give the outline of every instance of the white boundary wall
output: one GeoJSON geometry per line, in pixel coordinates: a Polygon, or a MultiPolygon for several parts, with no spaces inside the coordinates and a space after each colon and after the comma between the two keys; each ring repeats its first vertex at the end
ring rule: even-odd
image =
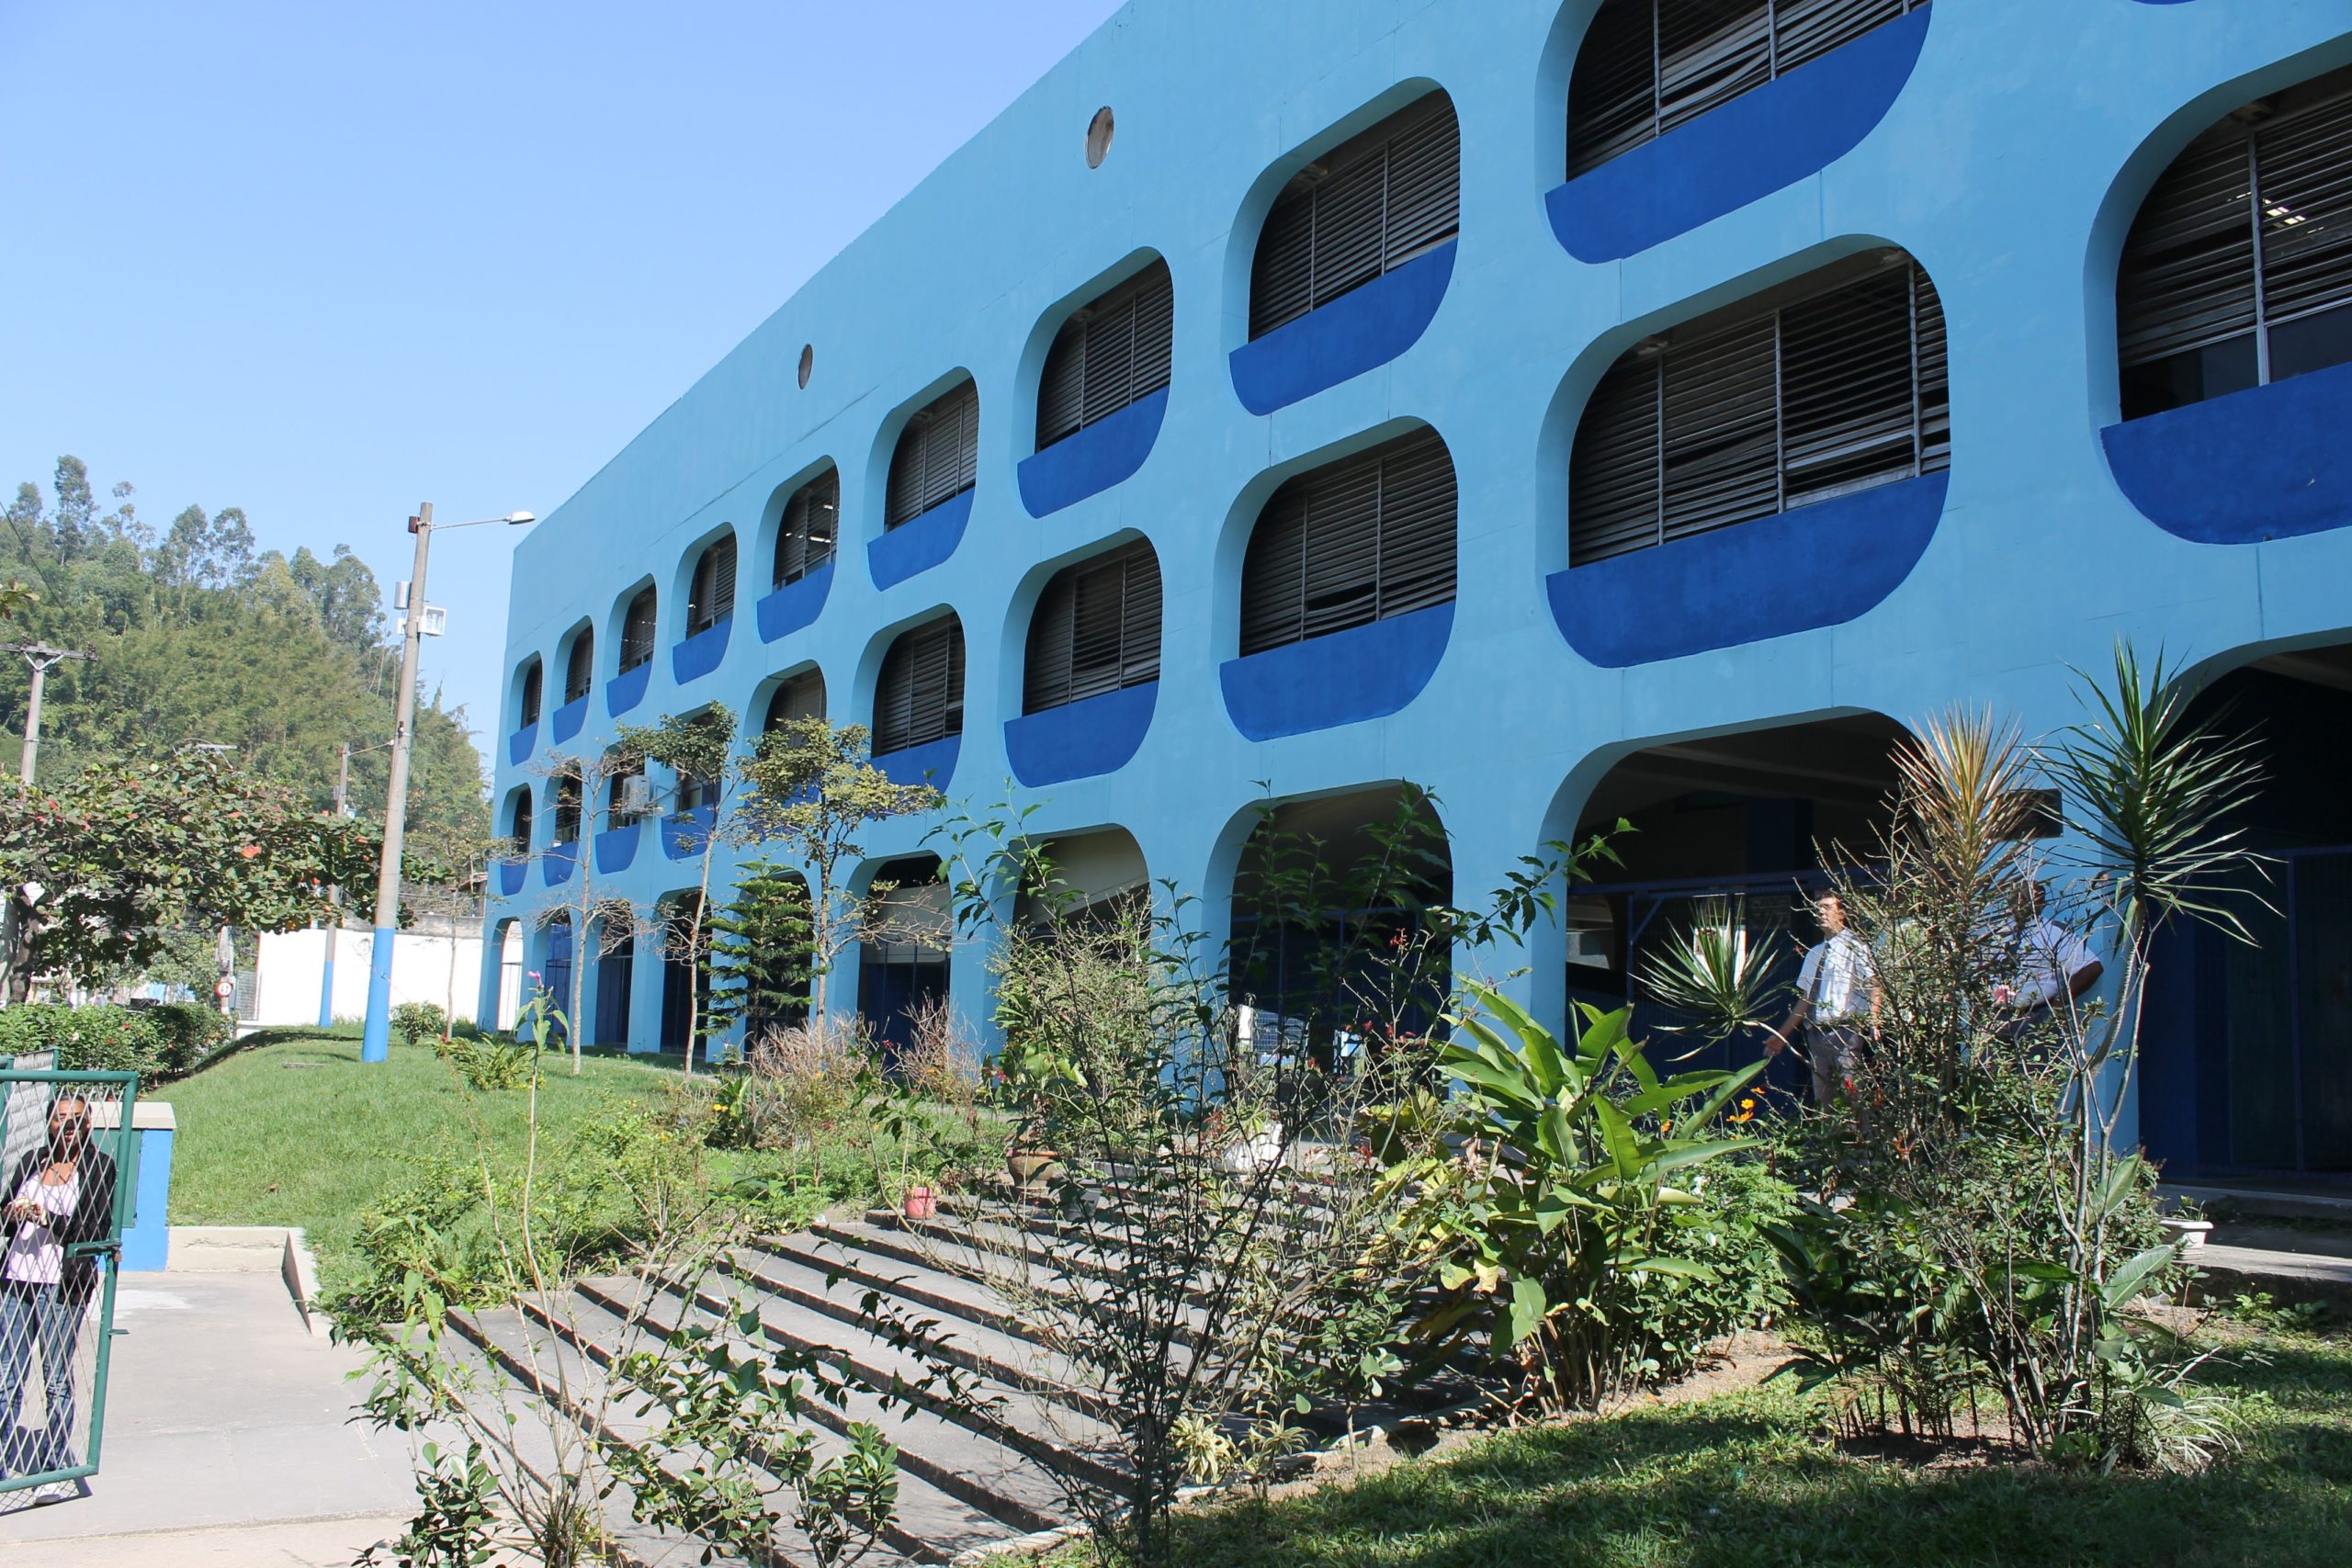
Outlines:
{"type": "MultiPolygon", "coordinates": [[[[400,932],[395,935],[390,994],[394,1005],[415,1001],[453,1009],[457,1020],[473,1021],[480,993],[481,937],[477,933],[454,935],[400,932]]],[[[263,1026],[315,1025],[318,1018],[327,931],[321,929],[260,936],[251,1021],[263,1026]]],[[[357,1021],[365,1016],[374,934],[345,930],[337,934],[333,1017],[357,1021]]]]}

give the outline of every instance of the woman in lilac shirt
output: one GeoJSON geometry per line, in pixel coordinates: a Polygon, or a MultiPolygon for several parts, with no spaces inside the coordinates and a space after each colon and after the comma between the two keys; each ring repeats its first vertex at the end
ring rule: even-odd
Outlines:
{"type": "MultiPolygon", "coordinates": [[[[80,1248],[110,1234],[116,1181],[113,1159],[91,1146],[89,1101],[69,1090],[51,1104],[45,1146],[20,1159],[0,1196],[0,1224],[5,1224],[8,1245],[0,1265],[0,1421],[6,1421],[6,1444],[0,1444],[0,1476],[20,1476],[70,1468],[78,1462],[72,1445],[76,1406],[74,1354],[84,1318],[99,1277],[99,1259],[80,1248]],[[36,1345],[42,1363],[45,1418],[41,1430],[28,1434],[17,1428],[23,1392],[36,1345]]],[[[75,1494],[69,1483],[51,1482],[34,1490],[35,1503],[52,1502],[75,1494]]]]}

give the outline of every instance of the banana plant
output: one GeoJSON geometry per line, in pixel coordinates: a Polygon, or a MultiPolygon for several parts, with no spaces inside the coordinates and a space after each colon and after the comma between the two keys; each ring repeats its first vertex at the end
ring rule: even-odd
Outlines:
{"type": "Polygon", "coordinates": [[[1647,1351],[1637,1301],[1660,1275],[1711,1281],[1713,1269],[1660,1244],[1698,1202],[1687,1183],[1704,1163],[1750,1146],[1752,1140],[1720,1133],[1722,1112],[1763,1068],[1658,1075],[1630,1032],[1631,1010],[1581,1009],[1583,1030],[1566,1045],[1508,997],[1475,983],[1465,988],[1470,1006],[1449,1019],[1452,1036],[1438,1063],[1457,1087],[1451,1148],[1391,1170],[1398,1190],[1415,1194],[1406,1209],[1408,1255],[1431,1271],[1440,1290],[1410,1330],[1428,1366],[1484,1336],[1497,1357],[1517,1360],[1529,1379],[1529,1395],[1548,1405],[1589,1404],[1636,1380],[1647,1351]]]}

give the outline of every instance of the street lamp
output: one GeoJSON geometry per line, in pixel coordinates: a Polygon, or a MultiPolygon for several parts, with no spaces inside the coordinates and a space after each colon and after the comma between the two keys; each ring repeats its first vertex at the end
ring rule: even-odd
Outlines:
{"type": "MultiPolygon", "coordinates": [[[[394,732],[391,739],[384,829],[371,945],[369,987],[361,1055],[363,1062],[385,1062],[389,1057],[390,988],[395,932],[397,929],[413,709],[424,622],[430,540],[435,528],[429,502],[408,523],[416,541],[408,615],[404,617],[402,658],[396,696],[394,732]]],[[[447,529],[503,524],[519,525],[537,521],[532,512],[518,511],[505,516],[437,526],[447,529]]]]}

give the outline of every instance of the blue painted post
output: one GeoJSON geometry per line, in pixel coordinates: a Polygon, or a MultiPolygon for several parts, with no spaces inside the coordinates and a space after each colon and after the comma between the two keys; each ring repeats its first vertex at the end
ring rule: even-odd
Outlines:
{"type": "Polygon", "coordinates": [[[390,1017],[390,991],[396,929],[379,924],[374,930],[371,941],[368,997],[363,1036],[362,1062],[379,1063],[388,1060],[390,1017]]]}
{"type": "Polygon", "coordinates": [[[131,1136],[135,1141],[135,1185],[131,1219],[123,1235],[119,1267],[125,1270],[161,1271],[168,1267],[168,1207],[175,1121],[171,1104],[141,1100],[134,1104],[131,1136]]]}
{"type": "Polygon", "coordinates": [[[318,1025],[322,1031],[332,1027],[337,930],[334,923],[326,927],[318,1025]]]}

